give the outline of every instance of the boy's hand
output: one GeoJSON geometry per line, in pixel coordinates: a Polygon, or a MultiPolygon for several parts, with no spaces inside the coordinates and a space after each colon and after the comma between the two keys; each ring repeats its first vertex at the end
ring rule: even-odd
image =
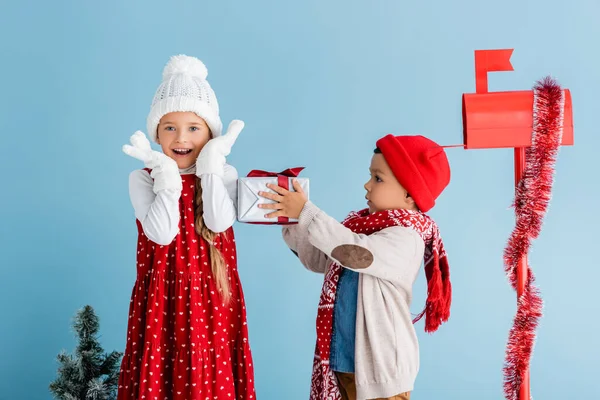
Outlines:
{"type": "Polygon", "coordinates": [[[293,181],[293,185],[295,192],[287,190],[279,186],[271,184],[267,184],[268,188],[276,192],[276,194],[261,191],[258,194],[262,197],[276,201],[276,203],[264,204],[259,204],[258,208],[278,210],[276,211],[265,215],[266,218],[289,217],[287,218],[298,219],[303,208],[308,200],[301,186],[295,178],[293,181]]]}

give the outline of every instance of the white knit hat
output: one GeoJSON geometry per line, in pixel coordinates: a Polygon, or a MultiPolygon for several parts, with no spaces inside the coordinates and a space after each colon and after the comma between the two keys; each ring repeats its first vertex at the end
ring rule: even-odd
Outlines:
{"type": "Polygon", "coordinates": [[[157,138],[157,127],[160,120],[164,115],[173,112],[193,112],[205,120],[214,137],[221,136],[222,124],[219,114],[219,106],[214,92],[206,79],[208,74],[206,66],[197,58],[184,55],[177,55],[171,57],[163,72],[163,79],[155,94],[147,120],[148,135],[156,142],[157,138]]]}

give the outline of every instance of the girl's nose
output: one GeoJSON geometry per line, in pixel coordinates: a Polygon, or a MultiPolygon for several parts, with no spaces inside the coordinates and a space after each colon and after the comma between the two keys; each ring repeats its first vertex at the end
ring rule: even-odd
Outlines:
{"type": "Polygon", "coordinates": [[[186,141],[185,138],[185,134],[182,132],[180,131],[179,130],[175,139],[176,141],[180,143],[184,143],[186,141]]]}

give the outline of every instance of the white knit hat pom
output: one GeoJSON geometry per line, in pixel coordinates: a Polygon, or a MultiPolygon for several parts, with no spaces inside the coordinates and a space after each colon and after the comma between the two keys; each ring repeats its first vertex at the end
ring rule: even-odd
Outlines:
{"type": "Polygon", "coordinates": [[[197,77],[203,80],[206,80],[208,73],[207,69],[203,62],[197,58],[185,55],[175,55],[177,56],[172,56],[168,63],[165,67],[163,73],[163,79],[166,80],[170,76],[180,74],[184,74],[190,76],[197,77]]]}

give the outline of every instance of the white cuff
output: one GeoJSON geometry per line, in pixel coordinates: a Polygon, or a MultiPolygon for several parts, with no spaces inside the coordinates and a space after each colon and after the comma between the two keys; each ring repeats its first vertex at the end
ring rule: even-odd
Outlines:
{"type": "Polygon", "coordinates": [[[162,190],[168,189],[172,189],[181,192],[182,190],[182,180],[178,170],[174,169],[169,166],[159,166],[151,170],[151,176],[154,180],[153,190],[156,194],[162,190]]]}
{"type": "Polygon", "coordinates": [[[226,157],[216,152],[212,152],[214,153],[201,154],[196,161],[196,175],[199,177],[206,174],[213,174],[223,178],[224,174],[224,167],[226,163],[226,157]]]}
{"type": "Polygon", "coordinates": [[[311,201],[307,201],[304,206],[299,216],[298,225],[306,229],[312,222],[314,218],[321,210],[315,205],[311,201]]]}

